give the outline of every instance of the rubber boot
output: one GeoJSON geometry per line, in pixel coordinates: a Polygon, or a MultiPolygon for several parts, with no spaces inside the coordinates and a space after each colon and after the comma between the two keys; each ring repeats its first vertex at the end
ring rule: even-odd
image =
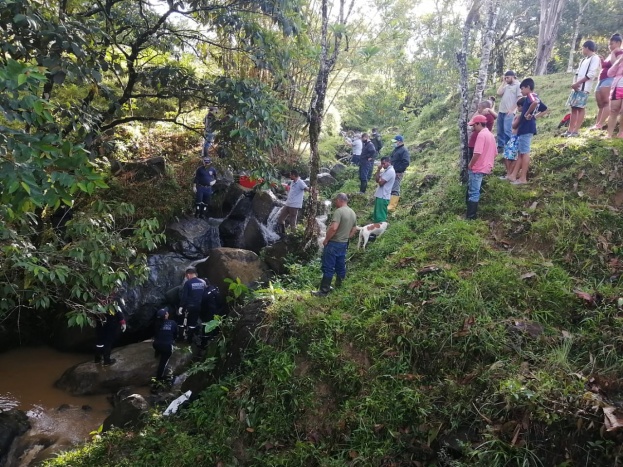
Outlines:
{"type": "Polygon", "coordinates": [[[360,183],[360,193],[364,194],[365,193],[367,189],[368,181],[366,180],[361,180],[360,183]]]}
{"type": "Polygon", "coordinates": [[[343,278],[337,277],[336,278],[335,287],[336,289],[341,287],[343,282],[343,278]]]}
{"type": "Polygon", "coordinates": [[[387,210],[390,212],[395,210],[398,204],[400,197],[401,196],[393,195],[392,195],[390,199],[390,201],[387,210]]]}
{"type": "Polygon", "coordinates": [[[467,202],[467,206],[466,219],[469,220],[473,220],[477,219],[477,215],[478,207],[479,202],[469,201],[467,202]]]}
{"type": "Polygon", "coordinates": [[[203,204],[200,217],[204,219],[208,219],[209,218],[208,211],[208,206],[205,204],[203,204]]]}
{"type": "Polygon", "coordinates": [[[201,212],[202,208],[201,203],[196,203],[195,206],[195,212],[194,217],[196,218],[200,218],[201,216],[201,212]]]}
{"type": "Polygon", "coordinates": [[[318,291],[312,292],[312,295],[319,296],[325,296],[329,294],[331,290],[331,287],[332,277],[326,277],[324,275],[321,281],[320,289],[318,291]]]}

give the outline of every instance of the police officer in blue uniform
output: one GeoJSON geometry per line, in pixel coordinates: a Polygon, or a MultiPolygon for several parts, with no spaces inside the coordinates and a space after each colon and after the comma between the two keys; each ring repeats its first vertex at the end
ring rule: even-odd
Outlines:
{"type": "Polygon", "coordinates": [[[173,320],[169,319],[169,309],[166,307],[157,311],[157,317],[153,347],[156,353],[156,357],[160,357],[156,378],[158,381],[162,381],[166,379],[165,376],[166,368],[173,351],[173,346],[177,333],[177,325],[173,320]]]}
{"type": "Polygon", "coordinates": [[[212,186],[216,183],[217,173],[213,167],[210,167],[211,163],[211,159],[208,157],[202,157],[203,165],[196,170],[194,180],[194,191],[196,195],[195,202],[195,218],[207,217],[208,211],[208,206],[212,192],[212,186]]]}
{"type": "Polygon", "coordinates": [[[178,316],[186,312],[187,320],[187,342],[191,343],[197,327],[197,323],[201,310],[203,297],[206,286],[206,282],[198,277],[195,267],[190,267],[185,270],[186,281],[182,287],[180,305],[178,316]]]}

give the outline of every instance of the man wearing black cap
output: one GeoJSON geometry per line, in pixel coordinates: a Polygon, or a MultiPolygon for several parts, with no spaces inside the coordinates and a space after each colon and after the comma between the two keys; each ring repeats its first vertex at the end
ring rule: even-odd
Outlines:
{"type": "Polygon", "coordinates": [[[196,195],[195,200],[195,217],[198,218],[207,216],[209,200],[212,194],[212,186],[216,183],[217,175],[216,170],[211,166],[211,160],[208,156],[202,158],[203,165],[198,168],[195,173],[193,190],[196,195]]]}
{"type": "Polygon", "coordinates": [[[497,120],[497,143],[498,153],[502,153],[504,147],[512,135],[512,122],[514,118],[514,113],[517,107],[517,100],[522,96],[519,85],[520,84],[515,75],[514,71],[508,70],[504,75],[502,84],[497,91],[497,95],[501,96],[497,120]]]}
{"type": "Polygon", "coordinates": [[[397,134],[392,141],[394,148],[390,156],[391,165],[395,171],[395,179],[391,191],[391,198],[387,210],[392,212],[396,209],[400,196],[400,191],[401,183],[404,173],[410,164],[410,155],[404,144],[403,136],[397,134]]]}

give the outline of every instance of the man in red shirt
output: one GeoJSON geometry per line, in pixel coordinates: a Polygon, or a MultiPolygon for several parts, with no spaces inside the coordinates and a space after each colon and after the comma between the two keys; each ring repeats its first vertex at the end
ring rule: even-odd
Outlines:
{"type": "Polygon", "coordinates": [[[480,196],[480,189],[484,176],[491,173],[497,152],[496,139],[486,126],[487,120],[484,115],[475,115],[467,125],[473,126],[473,130],[477,135],[473,156],[468,165],[468,175],[467,208],[466,219],[472,220],[477,218],[478,205],[480,196]]]}

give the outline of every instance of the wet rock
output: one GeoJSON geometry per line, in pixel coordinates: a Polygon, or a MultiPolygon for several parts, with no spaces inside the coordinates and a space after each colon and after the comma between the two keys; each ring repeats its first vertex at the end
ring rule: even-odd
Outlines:
{"type": "Polygon", "coordinates": [[[149,256],[147,261],[150,272],[147,280],[143,285],[132,287],[126,290],[123,295],[125,302],[126,319],[128,323],[128,333],[138,335],[141,339],[149,336],[152,329],[154,312],[166,301],[166,292],[182,283],[185,269],[190,265],[190,260],[177,253],[166,253],[149,256]]]}
{"type": "Polygon", "coordinates": [[[70,408],[69,404],[61,404],[56,410],[59,412],[63,412],[70,409],[70,408]]]}
{"type": "Polygon", "coordinates": [[[221,247],[217,228],[218,224],[214,227],[208,220],[191,217],[185,217],[170,225],[166,229],[167,244],[171,250],[188,258],[197,259],[205,257],[210,249],[221,247]]]}
{"type": "MultiPolygon", "coordinates": [[[[114,350],[111,357],[116,359],[116,363],[110,366],[104,366],[90,362],[81,363],[68,369],[55,384],[59,388],[66,390],[74,395],[103,394],[116,391],[125,386],[135,386],[147,384],[156,372],[159,359],[154,356],[154,352],[151,342],[141,342],[114,350]]],[[[185,346],[175,350],[169,362],[169,369],[175,374],[179,374],[191,363],[192,355],[185,346]]]]}
{"type": "Polygon", "coordinates": [[[264,248],[267,244],[263,234],[262,229],[257,219],[251,218],[247,223],[244,229],[243,238],[244,244],[244,249],[252,251],[259,254],[262,248],[264,248]]]}
{"type": "Polygon", "coordinates": [[[324,174],[330,174],[330,169],[323,167],[319,169],[319,173],[324,174]]]}
{"type": "Polygon", "coordinates": [[[166,171],[166,160],[162,157],[155,157],[139,161],[125,162],[114,160],[111,161],[111,171],[113,175],[118,176],[122,175],[129,176],[134,181],[143,181],[163,176],[166,171]]]}
{"type": "Polygon", "coordinates": [[[227,218],[219,225],[219,236],[221,240],[221,245],[224,247],[245,249],[245,227],[247,223],[246,219],[238,220],[240,219],[227,218]]]}
{"type": "Polygon", "coordinates": [[[336,179],[339,179],[340,175],[346,170],[346,166],[345,165],[340,163],[336,163],[330,170],[330,175],[336,179]]]}
{"type": "Polygon", "coordinates": [[[322,174],[318,174],[317,181],[318,181],[318,185],[322,187],[329,187],[333,186],[337,184],[337,180],[332,176],[329,174],[324,174],[320,173],[322,174]]]}
{"type": "Polygon", "coordinates": [[[12,409],[4,412],[0,412],[0,465],[4,465],[12,443],[15,438],[25,433],[30,428],[30,424],[25,413],[20,410],[12,409]]]}
{"type": "Polygon", "coordinates": [[[207,278],[211,283],[215,285],[223,292],[228,290],[228,285],[224,281],[225,278],[233,279],[240,278],[241,282],[248,286],[252,286],[255,282],[264,282],[268,280],[269,274],[267,267],[260,259],[256,253],[246,250],[222,247],[210,251],[208,260],[197,265],[199,276],[207,278]]]}
{"type": "Polygon", "coordinates": [[[139,428],[143,426],[145,422],[145,417],[148,411],[149,406],[145,399],[140,395],[136,394],[132,394],[119,402],[114,408],[111,414],[104,420],[102,429],[104,432],[109,430],[113,427],[128,429],[129,428],[139,428]]]}
{"type": "Polygon", "coordinates": [[[261,223],[266,224],[271,213],[275,207],[280,206],[279,200],[277,198],[271,191],[262,191],[255,194],[252,201],[252,211],[256,219],[261,223]]]}
{"type": "Polygon", "coordinates": [[[268,267],[277,274],[283,275],[288,272],[285,266],[285,260],[288,255],[293,252],[293,251],[290,245],[287,241],[279,241],[264,248],[264,260],[268,267]]]}
{"type": "Polygon", "coordinates": [[[221,205],[222,207],[223,217],[228,215],[233,209],[240,200],[242,196],[249,194],[252,190],[244,187],[236,183],[231,183],[227,188],[226,192],[223,196],[221,205]]]}

